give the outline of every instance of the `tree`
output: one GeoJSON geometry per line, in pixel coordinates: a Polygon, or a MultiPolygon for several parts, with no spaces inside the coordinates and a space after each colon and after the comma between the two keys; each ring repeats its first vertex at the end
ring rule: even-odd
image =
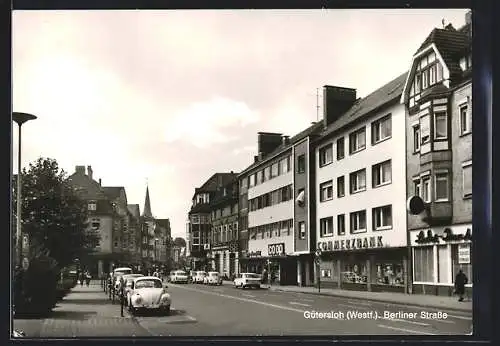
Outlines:
{"type": "MultiPolygon", "coordinates": [[[[96,233],[87,231],[87,204],[78,198],[71,187],[66,182],[66,173],[60,169],[56,160],[48,158],[39,158],[35,163],[31,163],[28,169],[23,169],[22,176],[22,215],[23,231],[27,233],[33,248],[46,250],[47,255],[56,260],[60,268],[72,263],[74,259],[83,256],[97,246],[100,238],[96,233]]],[[[14,204],[17,197],[14,188],[14,204]]]]}
{"type": "Polygon", "coordinates": [[[184,238],[180,237],[176,237],[173,242],[174,245],[180,247],[186,247],[186,242],[184,238]]]}

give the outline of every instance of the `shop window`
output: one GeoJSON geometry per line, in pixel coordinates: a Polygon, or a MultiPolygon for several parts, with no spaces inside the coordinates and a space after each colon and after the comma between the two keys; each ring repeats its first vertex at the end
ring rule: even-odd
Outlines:
{"type": "Polygon", "coordinates": [[[413,249],[414,257],[414,282],[426,282],[430,283],[434,282],[434,260],[433,256],[434,250],[432,246],[425,247],[416,247],[413,249]]]}
{"type": "Polygon", "coordinates": [[[405,283],[403,263],[376,263],[376,274],[375,283],[383,285],[404,285],[405,283]]]}
{"type": "Polygon", "coordinates": [[[459,247],[460,245],[464,246],[464,244],[455,244],[451,245],[451,249],[452,271],[452,279],[454,284],[455,278],[461,268],[463,272],[467,277],[470,285],[472,282],[472,261],[471,263],[472,257],[472,247],[470,243],[468,249],[469,253],[469,263],[460,263],[459,258],[459,247]]]}
{"type": "Polygon", "coordinates": [[[91,211],[96,211],[97,207],[97,202],[95,201],[89,201],[88,204],[88,210],[91,211]]]}
{"type": "Polygon", "coordinates": [[[438,282],[441,283],[448,283],[450,282],[449,273],[450,275],[449,270],[448,270],[451,258],[450,254],[448,251],[448,246],[446,245],[438,245],[437,250],[438,248],[438,282]]]}
{"type": "Polygon", "coordinates": [[[338,144],[336,146],[337,150],[337,160],[341,160],[342,159],[345,157],[345,142],[344,137],[340,138],[339,138],[336,143],[338,144]]]}
{"type": "Polygon", "coordinates": [[[341,274],[341,278],[343,282],[348,283],[367,283],[367,271],[366,262],[360,261],[359,262],[346,264],[344,266],[344,270],[341,274]]]}

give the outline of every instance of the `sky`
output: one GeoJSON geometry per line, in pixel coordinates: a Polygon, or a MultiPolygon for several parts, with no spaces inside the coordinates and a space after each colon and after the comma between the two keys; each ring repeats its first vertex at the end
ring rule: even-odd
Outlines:
{"type": "MultiPolygon", "coordinates": [[[[422,10],[284,10],[192,11],[14,11],[12,23],[13,111],[33,113],[39,118],[22,126],[22,167],[41,157],[53,157],[68,174],[73,174],[76,165],[92,166],[94,179],[102,178],[102,186],[125,186],[129,204],[138,204],[143,212],[146,184],[149,188],[152,210],[156,218],[170,218],[173,237],[185,237],[187,215],[194,191],[216,172],[240,172],[252,163],[257,150],[257,131],[277,132],[292,136],[318,120],[316,91],[326,85],[355,88],[359,97],[365,96],[409,69],[412,56],[434,27],[442,27],[442,19],[458,28],[465,24],[465,9],[422,10]]],[[[17,173],[17,125],[13,125],[13,172],[17,173]]],[[[319,121],[323,117],[320,97],[319,121]]]]}

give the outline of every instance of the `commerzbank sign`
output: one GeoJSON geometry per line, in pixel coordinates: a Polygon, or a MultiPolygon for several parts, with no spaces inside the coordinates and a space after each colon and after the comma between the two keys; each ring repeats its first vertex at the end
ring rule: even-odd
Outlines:
{"type": "Polygon", "coordinates": [[[366,249],[379,248],[384,247],[383,240],[383,236],[377,236],[375,237],[364,237],[349,239],[334,240],[318,242],[317,244],[317,248],[323,251],[340,251],[362,249],[366,249]]]}

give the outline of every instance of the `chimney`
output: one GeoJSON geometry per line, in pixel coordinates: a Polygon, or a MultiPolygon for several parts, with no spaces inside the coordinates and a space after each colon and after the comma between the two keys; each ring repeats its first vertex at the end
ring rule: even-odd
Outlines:
{"type": "Polygon", "coordinates": [[[254,156],[254,163],[257,163],[259,159],[259,157],[258,156],[254,156]]]}
{"type": "Polygon", "coordinates": [[[465,16],[465,23],[467,24],[471,24],[472,20],[472,11],[468,11],[465,16]]]}
{"type": "Polygon", "coordinates": [[[284,145],[288,145],[289,143],[289,136],[282,136],[282,144],[284,145]]]}
{"type": "Polygon", "coordinates": [[[263,152],[259,152],[258,155],[258,161],[262,161],[264,154],[263,156],[263,152]]]}
{"type": "Polygon", "coordinates": [[[100,177],[99,180],[99,185],[102,186],[101,182],[102,183],[101,178],[100,177]]]}
{"type": "Polygon", "coordinates": [[[78,166],[78,164],[75,168],[75,172],[78,174],[83,175],[85,175],[85,166],[78,166]]]}
{"type": "Polygon", "coordinates": [[[279,133],[258,132],[258,153],[262,153],[263,157],[269,154],[279,147],[282,143],[282,135],[283,134],[279,133]]]}
{"type": "Polygon", "coordinates": [[[87,165],[88,177],[92,180],[93,178],[93,171],[90,165],[88,167],[87,165]]]}
{"type": "Polygon", "coordinates": [[[325,127],[331,124],[337,120],[348,110],[355,104],[356,100],[356,89],[325,85],[323,88],[323,119],[325,127]]]}

